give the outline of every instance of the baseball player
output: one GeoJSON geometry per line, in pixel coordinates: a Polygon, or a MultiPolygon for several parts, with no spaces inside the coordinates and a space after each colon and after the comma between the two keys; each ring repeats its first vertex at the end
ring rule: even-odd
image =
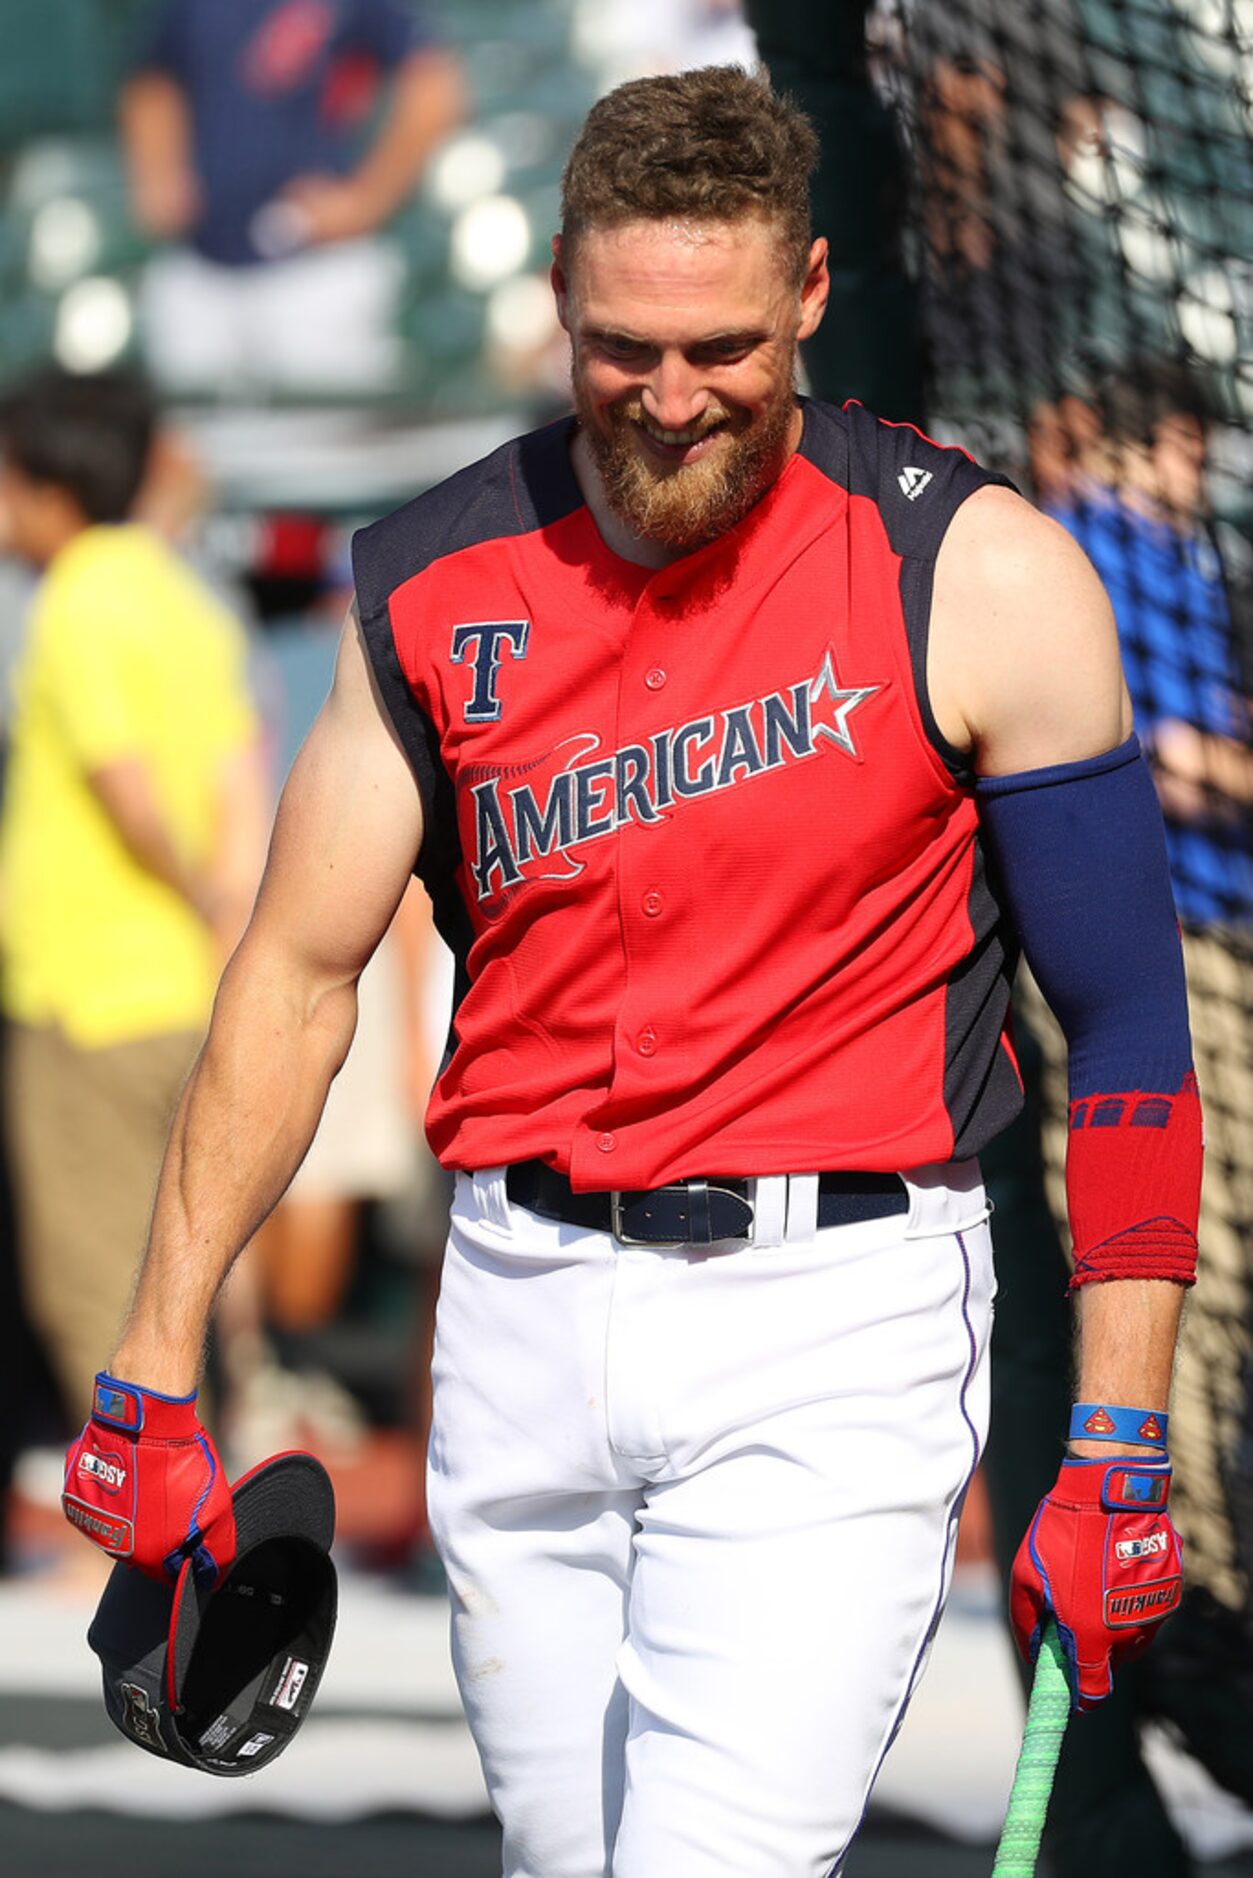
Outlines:
{"type": "Polygon", "coordinates": [[[1076,1441],[1019,1557],[1014,1620],[1028,1652],[1050,1612],[1062,1627],[1076,1705],[1093,1704],[1179,1596],[1179,1552],[1168,1514],[1167,1391],[1181,1297],[1193,1274],[1201,1131],[1159,816],[1130,722],[1108,604],[1080,550],[994,476],[909,428],[797,398],[797,348],[823,316],[828,248],[808,227],[809,125],[762,82],[725,67],[625,84],[594,107],[569,159],[552,279],[571,344],[576,415],[512,443],[356,537],[357,596],[330,697],[287,786],[254,919],[224,978],[210,1037],[176,1118],[135,1303],[67,1477],[70,1516],[151,1572],[192,1552],[207,1575],[231,1558],[229,1495],[193,1400],[206,1314],[231,1260],[292,1177],[353,1030],[354,984],[416,865],[459,966],[453,1032],[428,1116],[432,1145],[458,1181],[437,1331],[430,1515],[448,1573],[459,1684],[503,1830],[508,1878],[813,1878],[841,1867],[934,1635],[950,1575],[957,1520],[985,1430],[992,1257],[977,1154],[1020,1099],[1005,1010],[1019,939],[1069,1034],[1074,1101],[1069,1169],[1081,1343],[1076,1441]],[[104,1450],[127,1476],[102,1518],[104,1450]]]}

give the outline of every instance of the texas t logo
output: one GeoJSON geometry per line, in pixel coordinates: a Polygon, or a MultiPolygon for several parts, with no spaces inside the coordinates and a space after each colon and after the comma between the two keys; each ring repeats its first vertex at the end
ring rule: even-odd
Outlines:
{"type": "Polygon", "coordinates": [[[465,721],[472,723],[497,721],[501,716],[502,704],[495,690],[496,677],[503,657],[503,648],[506,643],[515,659],[526,657],[530,626],[529,620],[466,623],[455,625],[452,636],[451,657],[454,663],[472,662],[474,671],[473,695],[463,708],[465,721]]]}

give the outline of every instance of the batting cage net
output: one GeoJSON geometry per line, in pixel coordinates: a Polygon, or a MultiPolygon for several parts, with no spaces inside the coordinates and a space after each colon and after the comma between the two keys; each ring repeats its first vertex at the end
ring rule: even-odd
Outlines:
{"type": "MultiPolygon", "coordinates": [[[[1176,1390],[1176,1457],[1191,1573],[1231,1610],[1246,1610],[1253,1541],[1253,1435],[1249,1264],[1253,1222],[1253,758],[1249,743],[1251,451],[1253,416],[1253,7],[1248,0],[946,0],[881,0],[872,8],[822,9],[825,30],[805,44],[803,0],[749,8],[774,80],[797,93],[820,125],[824,150],[817,226],[832,235],[835,293],[824,349],[810,357],[817,390],[859,397],[886,417],[924,420],[931,432],[1005,471],[1084,545],[1113,602],[1137,727],[1158,783],[1184,943],[1208,1147],[1201,1239],[1203,1275],[1192,1298],[1176,1390]]],[[[1061,1041],[1028,988],[1021,1011],[1045,1042],[1045,1141],[1052,1200],[1060,1222],[1066,1103],[1061,1041]]]]}

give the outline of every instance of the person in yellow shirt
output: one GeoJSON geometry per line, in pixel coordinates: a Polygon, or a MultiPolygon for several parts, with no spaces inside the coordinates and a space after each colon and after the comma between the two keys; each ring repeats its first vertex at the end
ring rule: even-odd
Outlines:
{"type": "Polygon", "coordinates": [[[87,1408],[100,1350],[113,1338],[127,1301],[169,1120],[208,1018],[223,954],[243,927],[258,874],[266,802],[255,717],[246,684],[244,635],[232,617],[157,533],[127,519],[150,457],[156,414],[145,385],[127,371],[77,377],[49,367],[0,399],[0,524],[8,547],[42,572],[16,682],[0,839],[0,996],[8,1023],[5,1117],[26,1301],[73,1417],[87,1408]]]}

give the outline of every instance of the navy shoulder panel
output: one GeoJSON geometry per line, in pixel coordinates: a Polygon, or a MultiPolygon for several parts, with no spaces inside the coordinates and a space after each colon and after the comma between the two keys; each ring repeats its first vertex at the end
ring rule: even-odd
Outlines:
{"type": "Polygon", "coordinates": [[[575,511],[583,502],[568,456],[573,419],[566,417],[535,432],[509,442],[377,522],[356,532],[351,546],[358,604],[363,621],[386,614],[388,602],[395,589],[436,560],[484,541],[530,532],[575,511]]]}
{"type": "Polygon", "coordinates": [[[986,485],[1013,486],[1006,477],[981,467],[963,449],[938,444],[912,425],[882,421],[855,401],[839,407],[806,400],[802,454],[851,494],[867,498],[877,505],[894,552],[904,558],[933,559],[955,510],[973,491],[986,485]]]}
{"type": "Polygon", "coordinates": [[[973,779],[965,757],[947,742],[935,721],[928,692],[926,670],[935,558],[953,515],[968,496],[985,485],[1014,486],[1004,475],[983,469],[963,450],[938,444],[911,425],[885,422],[853,401],[840,408],[807,399],[801,453],[837,484],[875,504],[893,553],[901,558],[900,597],[916,696],[927,736],[953,776],[968,786],[973,779]]]}

